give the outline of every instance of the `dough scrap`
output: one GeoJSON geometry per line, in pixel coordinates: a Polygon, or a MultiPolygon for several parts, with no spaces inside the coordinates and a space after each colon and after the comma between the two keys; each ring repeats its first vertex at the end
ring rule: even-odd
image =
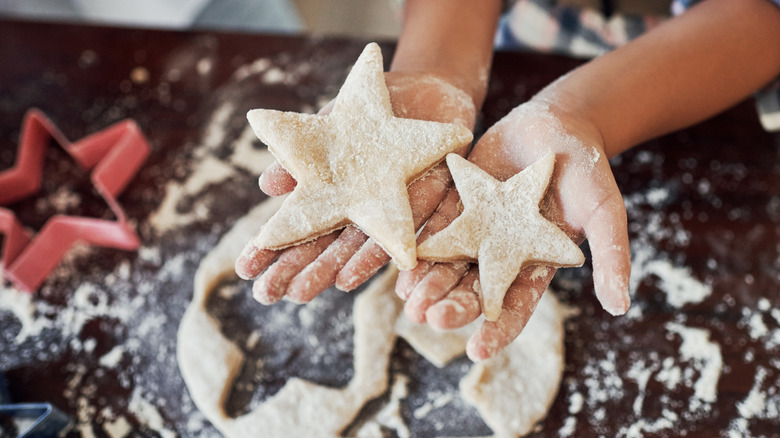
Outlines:
{"type": "Polygon", "coordinates": [[[253,210],[235,226],[201,262],[195,276],[194,296],[182,319],[177,336],[177,358],[182,375],[196,405],[206,417],[226,437],[256,436],[259,430],[265,437],[281,437],[300,436],[333,438],[350,424],[366,402],[384,393],[387,389],[389,360],[396,339],[394,325],[402,306],[392,293],[387,293],[394,285],[397,271],[391,268],[375,280],[356,300],[354,306],[354,376],[347,386],[340,388],[329,388],[297,378],[289,380],[281,390],[253,411],[237,418],[231,418],[225,413],[224,404],[244,360],[244,353],[220,332],[220,323],[207,313],[206,302],[222,279],[232,277],[235,260],[246,242],[279,206],[280,200],[271,199],[253,210]]]}
{"type": "Polygon", "coordinates": [[[458,329],[440,332],[434,331],[425,323],[420,324],[412,322],[402,313],[396,324],[396,333],[408,342],[413,349],[438,368],[442,368],[454,359],[465,354],[467,341],[481,322],[480,319],[458,329]]]}
{"type": "Polygon", "coordinates": [[[261,248],[279,249],[307,241],[351,223],[356,225],[385,249],[401,269],[412,269],[417,263],[415,233],[407,185],[444,159],[446,154],[457,150],[471,142],[472,135],[466,126],[394,117],[384,77],[381,50],[373,43],[367,46],[353,67],[335,100],[332,112],[325,116],[260,109],[250,111],[247,116],[255,133],[297,182],[296,188],[255,239],[255,245],[261,248]]]}
{"type": "MultiPolygon", "coordinates": [[[[445,364],[451,359],[464,353],[469,328],[449,333],[435,333],[426,325],[414,325],[401,317],[401,304],[393,292],[397,271],[391,267],[375,279],[356,299],[353,310],[355,343],[353,379],[344,388],[329,388],[297,378],[289,380],[282,389],[250,413],[234,418],[227,415],[224,405],[244,361],[244,355],[240,348],[221,333],[219,322],[207,313],[206,304],[221,280],[234,277],[234,263],[244,244],[281,205],[283,198],[271,198],[254,209],[237,223],[201,262],[195,275],[194,296],[182,319],[177,336],[177,358],[182,375],[196,406],[223,435],[230,438],[256,436],[258,430],[268,437],[306,436],[331,438],[337,436],[349,425],[367,402],[387,391],[390,356],[395,344],[397,329],[425,357],[435,363],[445,364]]],[[[494,358],[477,364],[460,382],[461,396],[475,406],[496,437],[518,436],[528,433],[538,421],[544,418],[557,392],[563,374],[563,322],[568,314],[551,293],[545,293],[521,336],[494,358]]]]}
{"type": "Polygon", "coordinates": [[[464,399],[476,407],[485,422],[493,431],[495,437],[516,437],[528,434],[539,421],[545,418],[556,396],[564,372],[564,323],[568,313],[548,290],[543,296],[521,335],[497,356],[476,364],[460,382],[460,390],[464,399]]]}
{"type": "MultiPolygon", "coordinates": [[[[570,313],[549,290],[542,297],[535,311],[520,336],[495,357],[475,364],[460,383],[461,396],[476,408],[485,422],[493,431],[495,437],[518,437],[529,433],[537,422],[545,418],[556,396],[564,370],[564,349],[565,321],[570,313]]],[[[401,316],[397,324],[397,332],[420,354],[438,367],[444,367],[450,360],[465,354],[467,338],[476,328],[473,323],[455,331],[437,333],[426,324],[416,324],[401,316]]]]}
{"type": "Polygon", "coordinates": [[[464,211],[446,228],[421,243],[417,251],[420,258],[438,261],[467,260],[479,262],[480,286],[480,298],[484,315],[490,321],[498,320],[506,291],[523,267],[541,264],[559,267],[581,266],[585,259],[580,250],[562,230],[542,216],[539,210],[539,204],[547,189],[555,163],[555,154],[549,153],[538,161],[503,183],[497,180],[475,165],[455,154],[447,155],[447,163],[464,206],[464,211]]]}

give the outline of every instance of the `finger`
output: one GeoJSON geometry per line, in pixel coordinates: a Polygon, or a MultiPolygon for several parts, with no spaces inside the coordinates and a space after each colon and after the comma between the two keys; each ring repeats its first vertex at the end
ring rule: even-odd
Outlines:
{"type": "Polygon", "coordinates": [[[613,315],[622,315],[627,311],[630,305],[629,284],[631,265],[626,213],[624,204],[620,196],[613,196],[603,203],[593,212],[584,229],[592,253],[594,274],[593,275],[595,292],[603,308],[613,315]]]}
{"type": "MultiPolygon", "coordinates": [[[[437,208],[444,197],[453,180],[444,162],[435,167],[424,177],[410,185],[408,190],[415,229],[419,229],[431,216],[437,208]]],[[[336,278],[336,284],[339,289],[346,291],[353,290],[372,276],[390,260],[389,256],[373,239],[369,239],[348,261],[336,278]]]]}
{"type": "Polygon", "coordinates": [[[249,280],[255,278],[267,268],[280,252],[278,251],[258,248],[254,243],[254,238],[249,241],[242,251],[235,264],[235,270],[237,275],[244,280],[249,280]]]}
{"type": "Polygon", "coordinates": [[[428,324],[435,329],[442,330],[450,330],[462,327],[474,321],[479,317],[481,310],[479,299],[476,289],[479,287],[478,280],[478,271],[476,265],[472,266],[456,287],[451,291],[440,301],[434,304],[426,311],[425,318],[428,324]]]}
{"type": "Polygon", "coordinates": [[[349,291],[353,290],[370,278],[383,266],[390,260],[390,256],[372,239],[368,239],[361,247],[357,248],[355,252],[336,275],[334,279],[337,288],[343,291],[349,291]]]}
{"type": "Polygon", "coordinates": [[[492,357],[512,342],[519,335],[531,316],[554,274],[556,270],[550,267],[542,267],[532,266],[522,270],[507,292],[499,318],[495,321],[486,321],[467,343],[467,356],[474,361],[479,361],[492,357]]]}
{"type": "Polygon", "coordinates": [[[404,301],[408,300],[416,286],[425,276],[436,263],[422,260],[412,270],[406,271],[400,271],[396,283],[396,294],[404,301]]]}
{"type": "Polygon", "coordinates": [[[282,166],[276,159],[272,164],[265,169],[259,178],[258,182],[261,190],[266,194],[270,196],[278,196],[283,195],[293,190],[296,185],[296,181],[282,166]]]}
{"type": "MultiPolygon", "coordinates": [[[[459,195],[455,189],[449,189],[443,200],[434,213],[428,221],[418,237],[418,244],[423,241],[428,237],[443,229],[459,215],[458,203],[459,201],[459,195]]],[[[408,300],[417,284],[422,280],[435,263],[426,261],[421,261],[412,271],[400,271],[396,286],[396,292],[399,297],[405,300],[408,300]]]]}
{"type": "Polygon", "coordinates": [[[426,321],[426,312],[428,308],[439,301],[444,297],[455,287],[466,272],[468,268],[468,262],[456,262],[454,263],[441,263],[434,265],[421,281],[417,285],[412,292],[404,308],[407,317],[414,322],[421,323],[426,321]]]}
{"type": "Polygon", "coordinates": [[[338,233],[334,232],[309,242],[292,247],[282,252],[275,263],[268,268],[255,282],[253,286],[253,296],[259,302],[266,305],[278,302],[285,294],[291,279],[307,265],[313,261],[320,254],[335,240],[338,233]]]}
{"type": "MultiPolygon", "coordinates": [[[[428,221],[418,237],[418,244],[431,235],[445,228],[459,214],[458,205],[459,197],[455,189],[449,189],[443,200],[434,213],[428,221]]],[[[435,264],[434,262],[422,261],[411,271],[400,271],[396,286],[396,292],[399,297],[405,300],[408,300],[417,284],[421,281],[429,271],[435,264]]]]}
{"type": "MultiPolygon", "coordinates": [[[[261,190],[269,196],[278,196],[283,195],[293,190],[297,184],[295,180],[281,165],[277,159],[272,164],[266,168],[259,178],[259,185],[261,190]]],[[[331,112],[335,101],[331,100],[319,110],[318,115],[326,115],[331,112]]]]}
{"type": "Polygon", "coordinates": [[[418,238],[418,244],[430,236],[444,229],[456,218],[460,215],[461,209],[459,204],[460,198],[456,189],[452,187],[447,193],[434,213],[425,225],[418,238]]]}
{"type": "Polygon", "coordinates": [[[334,284],[337,275],[347,261],[359,248],[367,240],[367,236],[354,226],[350,226],[345,228],[335,240],[312,262],[293,278],[289,285],[288,292],[289,298],[300,303],[307,302],[329,287],[334,284]]]}

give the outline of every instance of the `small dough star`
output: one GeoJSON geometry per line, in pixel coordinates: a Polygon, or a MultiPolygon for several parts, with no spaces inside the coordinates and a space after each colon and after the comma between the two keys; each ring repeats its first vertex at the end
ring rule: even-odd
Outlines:
{"type": "Polygon", "coordinates": [[[460,125],[399,118],[394,116],[385,82],[381,52],[377,44],[372,43],[365,48],[346,79],[335,100],[332,112],[327,115],[314,115],[259,109],[250,111],[247,116],[255,133],[298,183],[279,210],[265,225],[254,241],[259,248],[278,249],[308,241],[353,223],[383,247],[401,269],[411,269],[417,264],[415,234],[407,185],[444,159],[446,155],[470,143],[473,137],[469,129],[460,125]]]}
{"type": "Polygon", "coordinates": [[[477,261],[480,277],[480,296],[483,312],[488,320],[495,321],[500,314],[505,294],[520,271],[528,265],[546,265],[559,267],[580,266],[584,261],[584,256],[577,246],[562,230],[542,216],[539,210],[539,204],[547,190],[555,162],[555,154],[549,153],[535,163],[504,182],[497,180],[475,165],[455,154],[447,155],[447,163],[464,206],[464,211],[449,226],[422,242],[418,248],[419,258],[441,261],[463,260],[477,261]]]}

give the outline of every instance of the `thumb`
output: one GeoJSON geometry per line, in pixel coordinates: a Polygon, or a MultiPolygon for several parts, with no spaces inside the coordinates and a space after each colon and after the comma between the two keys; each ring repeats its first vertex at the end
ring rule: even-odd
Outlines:
{"type": "Polygon", "coordinates": [[[604,309],[613,315],[623,315],[630,307],[629,284],[631,265],[626,213],[624,204],[619,193],[610,197],[593,211],[584,230],[590,246],[593,260],[593,277],[596,296],[604,309]]]}
{"type": "Polygon", "coordinates": [[[276,159],[273,163],[264,170],[259,179],[259,186],[263,192],[270,196],[280,196],[293,190],[296,185],[296,181],[284,168],[276,159]]]}
{"type": "MultiPolygon", "coordinates": [[[[266,194],[270,196],[280,196],[290,192],[296,187],[297,182],[276,159],[274,162],[264,170],[260,177],[258,182],[261,190],[266,194]]],[[[317,115],[327,115],[332,111],[334,104],[334,100],[331,100],[318,111],[317,115]]]]}

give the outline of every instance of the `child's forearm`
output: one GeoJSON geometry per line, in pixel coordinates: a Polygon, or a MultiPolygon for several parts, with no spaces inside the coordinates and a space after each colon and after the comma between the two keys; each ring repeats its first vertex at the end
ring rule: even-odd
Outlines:
{"type": "Polygon", "coordinates": [[[633,42],[589,63],[560,80],[536,98],[554,103],[559,109],[587,119],[600,133],[603,138],[607,155],[612,156],[638,143],[703,120],[731,106],[770,81],[780,73],[780,9],[765,0],[708,0],[633,42]]]}
{"type": "Polygon", "coordinates": [[[441,77],[469,94],[474,102],[475,107],[479,108],[484,100],[492,55],[492,47],[501,5],[501,0],[406,0],[404,10],[404,26],[390,70],[420,73],[430,73],[441,77]]]}

